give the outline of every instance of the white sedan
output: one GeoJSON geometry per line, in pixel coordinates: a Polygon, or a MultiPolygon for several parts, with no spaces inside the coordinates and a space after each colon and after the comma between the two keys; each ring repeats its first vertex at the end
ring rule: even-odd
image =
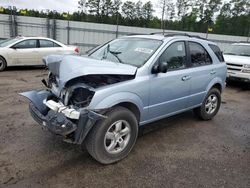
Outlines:
{"type": "Polygon", "coordinates": [[[8,39],[0,43],[0,71],[3,71],[7,66],[26,65],[43,65],[42,58],[45,56],[53,54],[72,54],[79,55],[79,48],[74,46],[67,46],[59,42],[49,38],[41,37],[15,37],[17,38],[8,39]]]}

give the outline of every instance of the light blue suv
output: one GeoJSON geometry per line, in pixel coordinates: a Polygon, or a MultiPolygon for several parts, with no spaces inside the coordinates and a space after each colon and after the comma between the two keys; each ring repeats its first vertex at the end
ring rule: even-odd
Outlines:
{"type": "Polygon", "coordinates": [[[43,81],[47,89],[40,91],[32,91],[21,93],[30,100],[30,112],[34,119],[41,125],[55,134],[63,136],[65,141],[86,146],[89,153],[98,161],[104,164],[109,164],[120,160],[127,156],[136,142],[139,126],[189,110],[193,109],[195,114],[203,120],[209,120],[217,114],[221,103],[221,93],[225,87],[226,69],[222,53],[216,44],[210,41],[193,36],[177,34],[169,35],[150,34],[143,35],[128,36],[113,40],[90,51],[88,55],[83,57],[71,56],[49,56],[43,59],[49,71],[48,79],[43,81]]]}

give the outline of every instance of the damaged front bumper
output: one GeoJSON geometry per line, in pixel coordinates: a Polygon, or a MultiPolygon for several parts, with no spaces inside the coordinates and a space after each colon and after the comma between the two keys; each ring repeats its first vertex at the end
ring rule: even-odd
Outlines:
{"type": "Polygon", "coordinates": [[[31,101],[29,107],[30,112],[34,120],[54,134],[63,136],[65,141],[77,144],[81,144],[97,120],[106,118],[106,116],[102,115],[106,110],[99,111],[98,113],[92,110],[86,109],[77,110],[63,105],[63,103],[55,101],[55,97],[50,91],[44,90],[42,91],[32,91],[21,93],[19,93],[23,96],[27,98],[31,101]]]}

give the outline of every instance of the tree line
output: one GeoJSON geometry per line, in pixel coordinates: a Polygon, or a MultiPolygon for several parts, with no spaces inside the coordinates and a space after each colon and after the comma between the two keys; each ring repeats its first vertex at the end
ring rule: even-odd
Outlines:
{"type": "Polygon", "coordinates": [[[90,22],[110,24],[116,24],[130,26],[134,26],[152,28],[158,28],[172,30],[177,30],[199,32],[207,32],[208,28],[212,33],[232,35],[249,36],[250,28],[250,0],[231,0],[227,1],[223,0],[176,0],[178,1],[170,0],[159,0],[154,4],[150,1],[143,3],[140,0],[136,2],[128,1],[123,2],[120,0],[78,0],[78,10],[71,14],[61,13],[54,11],[23,10],[19,11],[11,9],[2,9],[1,13],[8,14],[14,13],[18,15],[22,15],[40,17],[44,17],[52,19],[59,19],[90,22]],[[160,11],[160,17],[154,16],[156,9],[160,11]]]}

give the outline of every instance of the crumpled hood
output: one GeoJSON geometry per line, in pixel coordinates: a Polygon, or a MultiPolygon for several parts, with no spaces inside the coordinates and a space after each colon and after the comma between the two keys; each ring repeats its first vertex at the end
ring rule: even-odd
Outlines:
{"type": "Polygon", "coordinates": [[[223,55],[226,63],[231,63],[243,65],[241,64],[250,64],[250,57],[246,56],[230,55],[225,55],[227,54],[223,55]]]}
{"type": "Polygon", "coordinates": [[[68,55],[62,56],[64,55],[51,55],[46,57],[43,60],[45,64],[51,72],[59,78],[59,86],[65,85],[64,84],[70,80],[81,76],[90,75],[134,75],[136,72],[137,68],[133,66],[125,64],[118,63],[102,60],[98,60],[87,57],[68,55]]]}

